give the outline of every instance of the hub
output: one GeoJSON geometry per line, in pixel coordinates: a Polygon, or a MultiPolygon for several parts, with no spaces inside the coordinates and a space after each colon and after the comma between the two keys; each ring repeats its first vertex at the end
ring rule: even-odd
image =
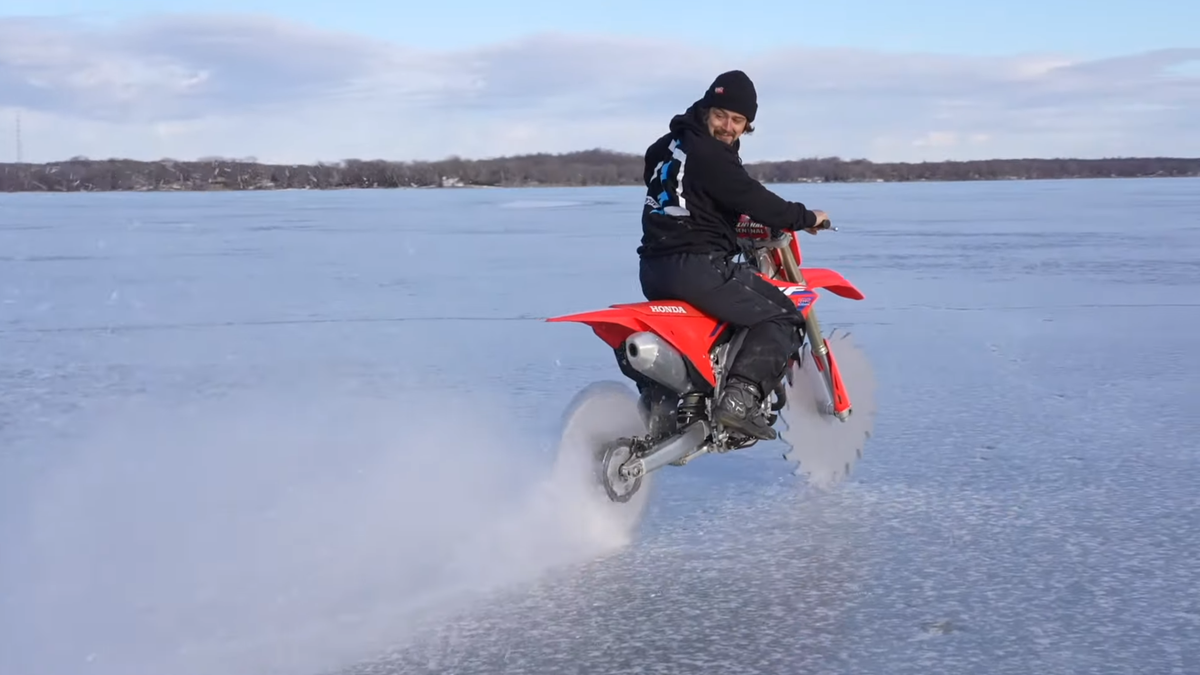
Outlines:
{"type": "Polygon", "coordinates": [[[634,455],[634,448],[635,440],[630,438],[622,438],[613,440],[604,446],[598,468],[599,477],[610,500],[620,503],[628,502],[640,488],[642,483],[642,478],[640,474],[631,476],[627,468],[634,455]]]}

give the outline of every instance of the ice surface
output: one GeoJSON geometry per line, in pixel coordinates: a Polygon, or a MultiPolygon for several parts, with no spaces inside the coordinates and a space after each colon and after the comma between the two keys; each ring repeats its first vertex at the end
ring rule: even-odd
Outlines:
{"type": "Polygon", "coordinates": [[[610,353],[585,327],[540,322],[542,317],[638,299],[635,255],[641,199],[636,189],[351,191],[220,194],[7,195],[0,198],[0,672],[5,673],[670,673],[1200,673],[1200,453],[1200,355],[1200,180],[1077,181],[784,186],[779,191],[829,211],[841,231],[803,238],[807,265],[837,268],[866,292],[860,303],[824,293],[819,306],[826,329],[849,329],[874,371],[878,414],[863,456],[845,482],[827,490],[808,490],[774,443],[658,473],[644,521],[630,541],[598,524],[584,505],[545,488],[560,412],[590,381],[619,378],[610,353]]]}

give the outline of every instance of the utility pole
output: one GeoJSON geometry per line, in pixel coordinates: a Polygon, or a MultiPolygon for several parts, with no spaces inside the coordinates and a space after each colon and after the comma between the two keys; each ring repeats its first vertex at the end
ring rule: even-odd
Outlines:
{"type": "Polygon", "coordinates": [[[16,113],[15,131],[16,153],[16,163],[22,163],[23,152],[21,134],[21,120],[19,109],[16,113]]]}

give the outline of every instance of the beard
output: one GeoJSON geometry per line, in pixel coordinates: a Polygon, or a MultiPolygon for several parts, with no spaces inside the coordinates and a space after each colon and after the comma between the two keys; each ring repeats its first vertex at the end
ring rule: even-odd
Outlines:
{"type": "Polygon", "coordinates": [[[734,138],[734,134],[727,132],[719,130],[710,131],[714,137],[718,140],[727,144],[732,144],[734,138]]]}

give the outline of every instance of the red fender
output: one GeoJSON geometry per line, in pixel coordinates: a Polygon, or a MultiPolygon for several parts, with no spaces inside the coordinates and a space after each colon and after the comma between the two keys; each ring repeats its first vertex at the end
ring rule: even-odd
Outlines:
{"type": "Polygon", "coordinates": [[[657,334],[678,350],[688,359],[708,382],[715,386],[716,380],[709,357],[709,351],[725,324],[710,317],[683,301],[655,301],[649,302],[616,304],[606,309],[549,318],[547,322],[576,322],[588,325],[596,335],[613,349],[617,348],[633,332],[648,331],[657,334]]]}
{"type": "Polygon", "coordinates": [[[841,274],[831,269],[825,268],[800,268],[809,288],[825,288],[842,297],[857,300],[864,300],[864,294],[841,274]]]}

